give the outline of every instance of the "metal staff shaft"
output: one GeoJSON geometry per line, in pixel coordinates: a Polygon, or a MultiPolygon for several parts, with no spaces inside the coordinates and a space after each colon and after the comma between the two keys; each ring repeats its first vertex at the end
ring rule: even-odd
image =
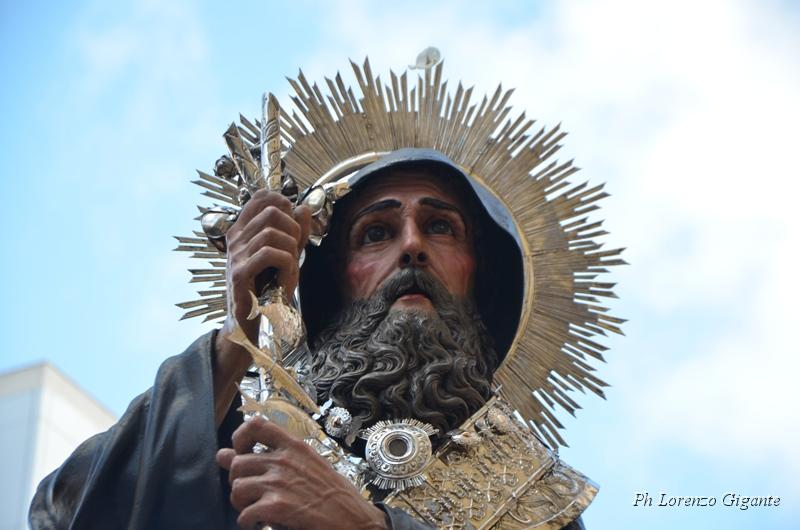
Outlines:
{"type": "Polygon", "coordinates": [[[266,179],[266,188],[271,191],[280,191],[283,183],[281,158],[280,121],[280,108],[277,98],[271,93],[263,95],[262,104],[261,153],[261,168],[262,174],[266,179]]]}

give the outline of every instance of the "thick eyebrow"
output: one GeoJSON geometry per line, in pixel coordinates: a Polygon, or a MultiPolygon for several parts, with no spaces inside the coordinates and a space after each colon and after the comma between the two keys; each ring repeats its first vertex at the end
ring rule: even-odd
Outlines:
{"type": "Polygon", "coordinates": [[[420,204],[433,207],[433,208],[452,211],[458,214],[461,218],[463,223],[465,221],[464,216],[461,210],[454,205],[438,199],[431,197],[425,197],[420,200],[420,204]]]}
{"type": "MultiPolygon", "coordinates": [[[[385,199],[372,204],[364,208],[354,215],[350,223],[352,226],[361,217],[374,212],[389,209],[394,209],[401,208],[402,204],[397,199],[385,199]]],[[[464,223],[465,221],[464,216],[460,209],[454,205],[436,198],[430,197],[422,197],[419,202],[422,205],[429,206],[438,209],[452,211],[458,214],[464,223]]]]}
{"type": "Polygon", "coordinates": [[[361,217],[373,212],[395,208],[399,208],[403,205],[398,200],[392,199],[385,199],[372,204],[364,208],[354,215],[350,223],[352,225],[361,217]]]}

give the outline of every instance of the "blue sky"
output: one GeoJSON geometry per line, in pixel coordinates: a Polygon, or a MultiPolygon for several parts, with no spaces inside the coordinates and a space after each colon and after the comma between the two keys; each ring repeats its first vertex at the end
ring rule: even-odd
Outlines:
{"type": "Polygon", "coordinates": [[[612,349],[600,373],[611,385],[606,402],[587,395],[576,420],[567,420],[565,460],[599,482],[602,491],[585,516],[588,528],[800,528],[800,415],[795,394],[799,350],[794,339],[799,291],[794,268],[799,241],[796,127],[800,122],[799,11],[795,3],[726,1],[645,3],[627,0],[557,3],[505,2],[487,3],[271,2],[204,3],[139,1],[51,3],[2,1],[0,15],[0,63],[3,74],[0,135],[5,236],[1,371],[47,358],[119,415],[134,395],[148,387],[161,360],[180,351],[209,327],[198,322],[178,322],[181,312],[173,303],[193,298],[185,257],[172,252],[174,235],[190,233],[201,197],[190,181],[195,168],[209,170],[224,148],[220,135],[237,114],[257,115],[261,91],[270,90],[286,101],[289,88],[284,78],[302,67],[311,80],[348,69],[348,59],[361,60],[368,54],[377,72],[402,69],[426,46],[435,45],[444,53],[446,78],[474,83],[478,91],[492,90],[499,81],[517,88],[511,103],[548,126],[561,122],[569,133],[560,158],[576,158],[583,179],[606,183],[611,196],[603,205],[608,247],[624,246],[631,266],[612,272],[621,299],[611,304],[616,314],[630,319],[624,337],[607,340],[612,349]],[[783,499],[780,508],[642,509],[631,506],[638,491],[676,495],[777,495],[783,499]]]}

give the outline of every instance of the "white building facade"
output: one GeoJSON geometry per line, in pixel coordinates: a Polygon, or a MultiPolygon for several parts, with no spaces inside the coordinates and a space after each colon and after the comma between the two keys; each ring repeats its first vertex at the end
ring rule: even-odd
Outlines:
{"type": "Polygon", "coordinates": [[[3,472],[0,476],[0,530],[23,530],[28,528],[27,521],[28,508],[38,483],[65,460],[80,443],[91,436],[107,429],[116,421],[115,416],[57,369],[48,363],[41,363],[32,366],[0,375],[0,452],[3,472]]]}

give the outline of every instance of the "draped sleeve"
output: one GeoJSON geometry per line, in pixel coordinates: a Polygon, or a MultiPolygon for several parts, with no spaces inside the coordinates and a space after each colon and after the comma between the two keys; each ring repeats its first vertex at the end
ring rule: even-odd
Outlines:
{"type": "Polygon", "coordinates": [[[124,529],[235,528],[235,514],[226,499],[215,459],[218,443],[213,413],[212,346],[215,335],[213,331],[197,339],[184,353],[166,360],[159,369],[153,387],[133,400],[121,419],[107,431],[89,439],[79,446],[63,464],[40,483],[29,511],[29,524],[32,529],[124,529]]]}

